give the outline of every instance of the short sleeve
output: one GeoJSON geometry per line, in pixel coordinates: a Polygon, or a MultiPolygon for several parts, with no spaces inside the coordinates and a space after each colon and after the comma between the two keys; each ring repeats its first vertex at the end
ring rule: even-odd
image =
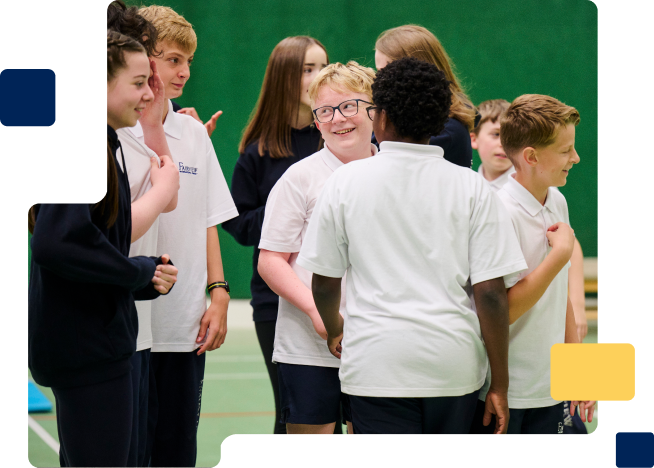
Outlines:
{"type": "Polygon", "coordinates": [[[504,277],[505,284],[518,281],[515,274],[527,268],[510,216],[497,195],[487,185],[481,185],[480,193],[473,209],[470,222],[469,257],[471,284],[475,284],[495,278],[504,277]]]}
{"type": "Polygon", "coordinates": [[[224,176],[219,164],[214,148],[209,137],[205,133],[207,149],[206,153],[207,175],[207,228],[212,227],[239,215],[232,198],[224,176]]]}
{"type": "Polygon", "coordinates": [[[294,180],[294,175],[299,173],[296,171],[288,171],[276,183],[270,193],[267,200],[259,248],[277,252],[299,252],[302,242],[302,234],[307,214],[307,207],[305,195],[298,180],[294,180]]]}
{"type": "Polygon", "coordinates": [[[342,278],[349,266],[348,245],[338,187],[339,171],[336,171],[327,182],[318,198],[296,263],[310,272],[324,276],[336,278],[342,278]]]}

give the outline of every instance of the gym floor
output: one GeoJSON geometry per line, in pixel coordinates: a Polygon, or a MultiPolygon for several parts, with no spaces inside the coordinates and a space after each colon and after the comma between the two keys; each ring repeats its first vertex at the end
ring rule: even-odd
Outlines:
{"type": "MultiPolygon", "coordinates": [[[[272,391],[251,318],[251,309],[247,300],[232,300],[228,314],[228,334],[225,342],[220,349],[208,353],[207,357],[198,438],[198,455],[196,467],[215,466],[220,460],[221,442],[231,434],[272,434],[275,413],[272,391]]],[[[28,454],[30,463],[36,467],[47,467],[60,466],[56,450],[57,444],[56,416],[54,411],[47,413],[33,413],[29,415],[47,434],[38,435],[36,426],[29,428],[28,454]]],[[[597,328],[589,328],[589,333],[584,342],[597,343],[597,328]]],[[[48,399],[54,403],[51,389],[39,386],[48,399]]],[[[593,423],[586,424],[590,433],[595,429],[598,421],[595,417],[593,423]]]]}

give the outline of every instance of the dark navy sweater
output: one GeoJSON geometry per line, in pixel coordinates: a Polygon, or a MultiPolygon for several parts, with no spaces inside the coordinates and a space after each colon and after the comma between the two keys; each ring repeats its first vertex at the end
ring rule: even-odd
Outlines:
{"type": "MultiPolygon", "coordinates": [[[[437,135],[430,138],[429,144],[443,148],[444,152],[444,159],[462,167],[471,168],[472,164],[472,152],[470,134],[466,126],[458,120],[454,118],[448,118],[443,131],[437,135]]],[[[373,133],[372,142],[378,145],[373,133]]]]}
{"type": "Polygon", "coordinates": [[[28,362],[34,380],[41,385],[55,387],[68,387],[93,384],[114,378],[130,371],[129,357],[134,353],[138,326],[133,294],[139,298],[151,298],[157,295],[151,282],[156,266],[155,259],[147,257],[128,258],[131,236],[131,213],[129,185],[116,160],[117,134],[108,126],[108,137],[118,171],[119,187],[119,215],[114,225],[107,229],[105,221],[92,219],[92,205],[80,204],[44,204],[37,206],[36,221],[31,242],[32,251],[29,290],[29,311],[28,362]]]}
{"type": "Polygon", "coordinates": [[[258,152],[258,140],[248,145],[237,161],[232,178],[231,191],[239,216],[223,223],[222,227],[235,238],[238,243],[245,246],[254,246],[253,259],[253,275],[251,281],[251,290],[254,321],[273,321],[277,319],[278,297],[267,285],[257,271],[259,252],[258,245],[260,241],[266,202],[269,194],[275,184],[287,169],[296,162],[320,150],[321,136],[320,131],[311,125],[302,129],[291,129],[291,144],[292,156],[274,159],[266,152],[262,157],[258,152]]]}

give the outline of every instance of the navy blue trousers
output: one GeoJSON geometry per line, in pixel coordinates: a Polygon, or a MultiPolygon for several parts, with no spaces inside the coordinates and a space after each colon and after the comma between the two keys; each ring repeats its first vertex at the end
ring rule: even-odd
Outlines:
{"type": "MultiPolygon", "coordinates": [[[[552,406],[538,408],[518,409],[509,409],[510,418],[507,434],[552,434],[563,433],[564,427],[564,403],[562,402],[552,406]]],[[[473,422],[471,432],[476,434],[493,433],[496,424],[494,415],[491,418],[491,423],[487,426],[483,426],[483,417],[485,406],[484,401],[478,400],[473,422]]]]}
{"type": "Polygon", "coordinates": [[[349,396],[354,434],[468,434],[475,411],[479,390],[466,395],[449,397],[415,398],[400,398],[349,396]]]}
{"type": "Polygon", "coordinates": [[[148,413],[148,430],[145,460],[149,460],[149,466],[158,467],[195,467],[197,455],[197,433],[200,416],[201,402],[206,353],[198,356],[196,350],[189,352],[152,352],[150,358],[150,371],[148,413]]]}
{"type": "Polygon", "coordinates": [[[133,413],[131,440],[128,458],[127,466],[141,467],[146,466],[148,462],[145,457],[147,438],[148,412],[149,374],[150,348],[137,352],[131,357],[132,371],[133,413]]]}
{"type": "Polygon", "coordinates": [[[127,467],[131,438],[133,411],[132,379],[129,372],[117,378],[91,385],[68,388],[51,388],[56,399],[57,427],[60,444],[60,463],[62,467],[127,467]]]}

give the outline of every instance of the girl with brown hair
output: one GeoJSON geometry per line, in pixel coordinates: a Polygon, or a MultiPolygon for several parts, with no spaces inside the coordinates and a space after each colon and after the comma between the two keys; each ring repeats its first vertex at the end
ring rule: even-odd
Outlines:
{"type": "Polygon", "coordinates": [[[326,48],[317,40],[305,35],[285,38],[274,48],[268,62],[259,98],[239,145],[240,156],[236,164],[232,178],[231,193],[240,215],[222,225],[241,245],[254,246],[251,288],[253,315],[257,335],[266,364],[274,393],[276,410],[274,433],[286,433],[285,425],[280,423],[280,409],[276,366],[272,362],[273,346],[278,307],[278,297],[267,285],[257,272],[260,238],[267,198],[275,183],[292,164],[318,151],[322,145],[320,131],[312,124],[313,118],[308,92],[309,86],[320,70],[329,64],[326,48]]]}
{"type": "Polygon", "coordinates": [[[405,57],[413,57],[432,64],[444,73],[446,78],[450,83],[449,87],[452,93],[452,101],[448,118],[444,130],[437,134],[431,136],[430,145],[440,146],[444,151],[445,159],[460,166],[470,168],[472,163],[472,153],[471,142],[469,132],[474,128],[475,112],[474,106],[463,90],[453,70],[453,65],[440,42],[433,33],[423,27],[415,25],[405,25],[384,31],[378,38],[375,45],[375,63],[378,71],[390,62],[405,57]]]}
{"type": "Polygon", "coordinates": [[[62,466],[127,466],[134,405],[130,360],[136,345],[137,321],[134,299],[151,299],[169,291],[176,279],[177,269],[167,264],[168,258],[128,257],[131,238],[130,194],[124,160],[121,153],[122,169],[117,159],[120,146],[115,129],[133,126],[153,96],[148,84],[150,67],[144,48],[135,40],[116,32],[107,32],[107,196],[99,204],[45,204],[35,206],[32,211],[31,265],[28,307],[29,311],[28,362],[33,379],[41,385],[52,387],[57,409],[57,426],[60,443],[60,461],[62,466]]]}

